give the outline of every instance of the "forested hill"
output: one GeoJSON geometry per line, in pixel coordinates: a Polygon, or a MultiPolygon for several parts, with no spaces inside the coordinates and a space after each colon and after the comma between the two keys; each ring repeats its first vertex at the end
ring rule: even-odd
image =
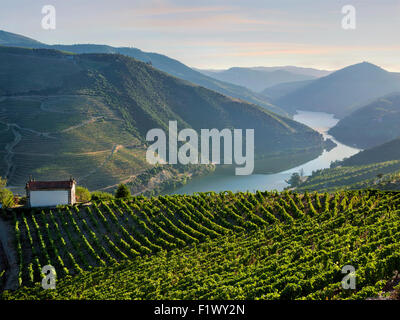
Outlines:
{"type": "Polygon", "coordinates": [[[244,87],[221,81],[207,76],[191,68],[176,60],[161,54],[149,52],[145,52],[137,48],[125,47],[114,47],[106,45],[83,44],[69,45],[50,45],[39,42],[30,38],[0,30],[0,45],[14,47],[41,48],[52,49],[71,52],[80,54],[85,53],[95,53],[122,54],[136,59],[143,62],[150,63],[156,68],[169,74],[223,94],[229,96],[257,104],[267,109],[282,115],[287,115],[287,113],[269,101],[269,99],[262,95],[254,92],[244,87]]]}
{"type": "Polygon", "coordinates": [[[169,120],[177,120],[179,129],[190,127],[198,130],[202,128],[222,128],[255,129],[256,154],[323,146],[321,135],[307,127],[285,117],[281,117],[255,105],[227,97],[218,93],[171,76],[147,64],[123,55],[105,54],[73,54],[47,49],[31,49],[0,47],[0,132],[0,150],[8,155],[0,160],[0,174],[7,176],[11,185],[24,185],[26,177],[34,174],[38,179],[45,178],[56,179],[65,175],[79,177],[85,176],[85,183],[92,188],[104,187],[136,175],[139,171],[149,167],[144,161],[145,147],[145,136],[148,130],[155,128],[167,129],[169,120]]]}
{"type": "Polygon", "coordinates": [[[398,138],[378,146],[364,150],[357,154],[347,159],[343,160],[342,165],[362,165],[380,162],[387,161],[396,160],[400,160],[400,138],[398,138]]]}
{"type": "Polygon", "coordinates": [[[400,93],[396,93],[378,99],[357,110],[348,116],[340,120],[338,124],[330,130],[330,133],[343,142],[350,145],[355,145],[361,148],[368,148],[376,146],[400,137],[400,93]]]}
{"type": "Polygon", "coordinates": [[[243,86],[256,92],[262,92],[266,88],[276,85],[289,82],[300,81],[315,79],[315,77],[303,74],[295,73],[285,70],[275,70],[271,71],[261,70],[257,70],[250,68],[235,67],[225,70],[217,71],[208,73],[209,76],[219,80],[243,86]]]}
{"type": "Polygon", "coordinates": [[[372,188],[386,190],[400,190],[400,139],[396,139],[376,147],[364,150],[357,154],[342,161],[334,163],[331,168],[316,171],[295,189],[300,192],[307,191],[326,191],[330,192],[338,190],[359,189],[372,188]]]}

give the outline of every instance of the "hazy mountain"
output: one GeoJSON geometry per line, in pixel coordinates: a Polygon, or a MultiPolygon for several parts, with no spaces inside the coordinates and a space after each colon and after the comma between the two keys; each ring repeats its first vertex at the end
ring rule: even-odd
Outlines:
{"type": "Polygon", "coordinates": [[[225,71],[227,70],[221,69],[202,69],[193,67],[192,69],[193,69],[203,74],[210,76],[214,75],[213,74],[225,71]]]}
{"type": "MultiPolygon", "coordinates": [[[[246,69],[270,72],[280,70],[288,71],[288,72],[301,75],[308,76],[315,78],[324,77],[335,71],[333,71],[316,69],[314,68],[309,68],[293,66],[278,66],[270,67],[259,66],[255,67],[250,67],[246,69]]],[[[211,76],[212,74],[222,72],[228,70],[226,69],[204,69],[192,68],[204,74],[209,75],[211,76]]]]}
{"type": "Polygon", "coordinates": [[[0,45],[9,46],[21,46],[23,47],[28,46],[35,47],[39,47],[43,46],[43,44],[37,41],[30,38],[26,37],[20,35],[7,32],[0,30],[0,45]]]}
{"type": "Polygon", "coordinates": [[[276,100],[310,84],[316,80],[306,80],[304,81],[299,81],[282,83],[271,87],[269,87],[262,91],[261,94],[262,94],[269,98],[269,99],[276,100]]]}
{"type": "Polygon", "coordinates": [[[312,68],[308,68],[293,66],[284,66],[268,67],[264,67],[260,66],[262,67],[254,67],[250,69],[264,71],[269,71],[284,70],[292,73],[297,74],[314,77],[317,78],[326,76],[333,72],[334,71],[323,70],[312,68]]]}
{"type": "Polygon", "coordinates": [[[216,79],[245,87],[256,92],[260,92],[266,88],[282,83],[314,79],[316,77],[291,72],[284,70],[273,70],[269,71],[261,70],[257,70],[250,68],[243,68],[235,67],[227,70],[219,71],[204,71],[205,74],[216,79]]]}
{"type": "Polygon", "coordinates": [[[276,100],[275,103],[289,112],[293,112],[297,109],[333,113],[339,117],[344,117],[372,100],[393,92],[400,90],[400,78],[398,74],[389,72],[375,65],[365,62],[359,64],[353,65],[335,72],[325,77],[317,79],[308,85],[276,100]]]}
{"type": "Polygon", "coordinates": [[[0,176],[7,176],[11,185],[23,186],[28,176],[33,175],[38,179],[57,179],[72,175],[81,183],[93,189],[102,188],[135,178],[138,174],[152,167],[145,161],[146,144],[145,139],[147,131],[153,128],[161,128],[167,131],[168,120],[177,120],[179,129],[190,127],[198,130],[202,128],[255,128],[255,151],[257,155],[284,151],[289,152],[306,148],[322,148],[322,136],[309,128],[285,117],[281,117],[258,106],[231,98],[164,73],[147,64],[123,55],[103,54],[73,54],[47,49],[32,49],[0,47],[0,153],[0,176]]]}
{"type": "Polygon", "coordinates": [[[367,148],[381,144],[396,138],[400,136],[400,93],[380,98],[357,110],[350,115],[342,119],[335,127],[330,130],[330,133],[340,140],[347,144],[359,146],[361,148],[367,148]]]}
{"type": "Polygon", "coordinates": [[[147,63],[151,63],[154,67],[177,77],[194,83],[216,91],[225,95],[257,104],[267,109],[283,115],[288,115],[285,111],[274,105],[263,95],[255,93],[244,87],[217,80],[192,69],[178,61],[161,54],[144,52],[136,48],[130,48],[124,47],[118,48],[105,45],[82,44],[72,45],[50,45],[44,44],[26,37],[3,31],[0,31],[0,44],[6,46],[13,46],[35,48],[49,48],[77,53],[120,53],[147,63]]]}

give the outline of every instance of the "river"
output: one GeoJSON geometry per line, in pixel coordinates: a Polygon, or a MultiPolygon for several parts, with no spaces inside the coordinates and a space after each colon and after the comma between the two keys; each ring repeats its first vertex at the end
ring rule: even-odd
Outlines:
{"type": "Polygon", "coordinates": [[[289,185],[284,181],[291,177],[291,173],[303,171],[305,175],[311,175],[312,172],[320,169],[329,168],[331,161],[342,160],[359,152],[361,150],[340,143],[327,133],[330,128],[336,125],[339,120],[335,118],[332,114],[318,112],[300,111],[300,109],[294,117],[295,120],[308,126],[321,133],[325,138],[329,138],[338,145],[330,151],[324,150],[322,154],[316,158],[303,164],[284,171],[272,174],[256,174],[245,176],[224,175],[216,173],[210,174],[204,177],[199,177],[192,180],[182,187],[171,193],[174,194],[192,194],[195,192],[202,192],[213,191],[217,192],[229,190],[234,191],[249,191],[254,192],[257,190],[276,190],[280,191],[289,185]]]}

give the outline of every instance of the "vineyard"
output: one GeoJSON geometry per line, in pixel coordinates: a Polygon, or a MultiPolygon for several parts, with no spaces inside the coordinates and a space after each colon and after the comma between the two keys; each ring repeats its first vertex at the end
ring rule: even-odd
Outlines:
{"type": "Polygon", "coordinates": [[[15,212],[8,218],[15,238],[15,252],[18,263],[18,291],[4,291],[2,299],[348,299],[364,299],[393,291],[398,282],[390,282],[394,272],[400,270],[400,192],[367,191],[344,191],[333,194],[279,192],[235,193],[203,193],[192,196],[181,195],[147,198],[138,196],[132,200],[94,203],[90,206],[68,207],[45,211],[15,212]],[[42,269],[45,265],[55,266],[58,281],[56,290],[41,289],[42,269]],[[356,271],[356,289],[343,290],[341,284],[344,275],[340,270],[346,265],[353,265],[356,271]]]}

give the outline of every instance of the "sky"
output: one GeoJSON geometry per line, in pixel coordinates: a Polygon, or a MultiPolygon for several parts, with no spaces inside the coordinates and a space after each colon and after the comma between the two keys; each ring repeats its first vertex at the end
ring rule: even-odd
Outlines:
{"type": "Polygon", "coordinates": [[[333,70],[364,61],[376,64],[390,71],[400,72],[400,0],[212,0],[35,0],[1,0],[0,29],[24,35],[49,44],[62,44],[91,43],[135,47],[145,51],[157,52],[176,59],[190,66],[205,69],[224,69],[232,67],[276,66],[291,65],[333,70]],[[43,5],[53,5],[56,10],[56,30],[48,30],[42,29],[42,9],[43,5]],[[356,10],[356,28],[349,30],[342,29],[343,5],[352,5],[356,10]]]}

